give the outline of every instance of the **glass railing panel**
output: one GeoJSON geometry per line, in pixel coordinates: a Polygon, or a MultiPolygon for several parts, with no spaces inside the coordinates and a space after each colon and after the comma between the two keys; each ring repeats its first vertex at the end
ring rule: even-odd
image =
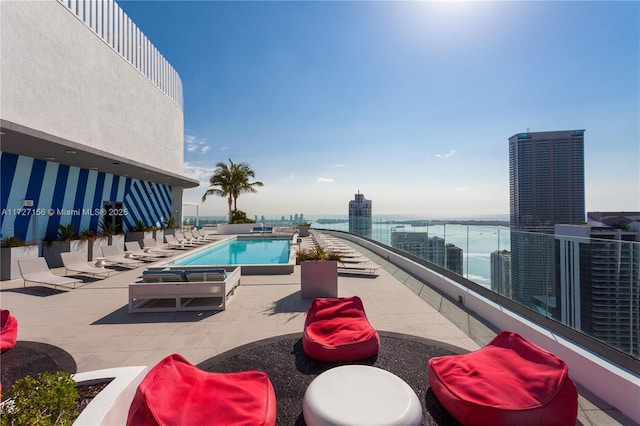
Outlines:
{"type": "MultiPolygon", "coordinates": [[[[589,236],[534,233],[514,230],[507,226],[491,225],[474,225],[376,216],[371,222],[370,234],[365,237],[438,265],[474,283],[510,299],[536,313],[589,336],[640,360],[640,242],[635,241],[638,232],[605,230],[595,235],[601,238],[592,238],[585,228],[578,227],[578,232],[589,236]]],[[[305,217],[316,228],[349,232],[348,216],[305,217]]],[[[296,226],[300,219],[269,218],[261,217],[255,219],[268,226],[296,226]]]]}
{"type": "MultiPolygon", "coordinates": [[[[541,315],[570,327],[636,358],[640,358],[640,242],[593,238],[563,237],[559,235],[519,231],[514,231],[505,226],[468,225],[374,217],[369,238],[444,267],[483,287],[487,288],[541,315]],[[463,262],[460,274],[460,258],[463,262]]],[[[314,227],[349,232],[348,220],[341,221],[336,217],[317,222],[308,218],[314,227]]]]}

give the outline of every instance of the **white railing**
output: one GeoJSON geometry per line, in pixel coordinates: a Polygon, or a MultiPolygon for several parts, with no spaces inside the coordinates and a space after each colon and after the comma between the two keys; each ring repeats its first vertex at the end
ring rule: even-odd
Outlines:
{"type": "Polygon", "coordinates": [[[114,0],[57,0],[60,4],[64,6],[85,24],[107,44],[117,52],[171,99],[182,109],[183,105],[183,93],[181,80],[177,72],[126,14],[114,0]]]}

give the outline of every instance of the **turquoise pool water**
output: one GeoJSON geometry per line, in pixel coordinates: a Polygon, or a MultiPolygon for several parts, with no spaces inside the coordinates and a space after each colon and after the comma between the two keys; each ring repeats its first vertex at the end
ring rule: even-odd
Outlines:
{"type": "Polygon", "coordinates": [[[231,240],[206,248],[199,250],[169,263],[172,265],[182,266],[193,265],[254,265],[285,264],[289,263],[290,248],[289,244],[290,240],[281,238],[258,238],[254,239],[241,239],[231,240]]]}

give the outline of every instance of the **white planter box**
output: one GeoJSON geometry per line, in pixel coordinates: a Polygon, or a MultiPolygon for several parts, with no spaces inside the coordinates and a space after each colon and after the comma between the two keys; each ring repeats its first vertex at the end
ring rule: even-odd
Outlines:
{"type": "Polygon", "coordinates": [[[114,378],[109,384],[87,405],[73,424],[77,426],[122,425],[126,424],[129,409],[138,386],[147,374],[148,370],[147,366],[136,366],[90,371],[73,375],[74,380],[78,383],[100,383],[105,379],[114,378]]]}
{"type": "Polygon", "coordinates": [[[120,250],[124,251],[125,245],[125,235],[123,234],[117,234],[109,237],[109,245],[118,247],[120,250]]]}
{"type": "Polygon", "coordinates": [[[88,250],[89,242],[85,240],[79,240],[63,241],[55,240],[53,241],[47,241],[43,243],[43,256],[47,263],[49,268],[55,268],[64,266],[60,254],[64,252],[76,252],[80,253],[83,259],[88,259],[88,250]]]}
{"type": "Polygon", "coordinates": [[[142,248],[144,246],[143,241],[145,239],[154,239],[154,231],[130,231],[125,234],[125,241],[128,242],[137,241],[142,248]]]}
{"type": "Polygon", "coordinates": [[[338,287],[337,282],[338,278],[337,269],[337,261],[333,260],[326,260],[324,261],[305,261],[301,262],[301,297],[304,299],[311,299],[321,297],[335,298],[338,297],[338,287]]]}
{"type": "Polygon", "coordinates": [[[309,226],[298,226],[298,230],[300,238],[301,237],[308,237],[309,235],[309,226]]]}
{"type": "MultiPolygon", "coordinates": [[[[158,245],[162,245],[164,244],[164,240],[165,230],[161,229],[159,229],[153,232],[155,241],[158,245]]],[[[144,244],[141,244],[141,247],[144,247],[144,244]]]]}
{"type": "Polygon", "coordinates": [[[39,255],[39,245],[28,245],[26,246],[3,248],[0,249],[0,256],[1,262],[0,266],[1,280],[9,280],[16,279],[21,277],[18,264],[18,260],[23,259],[37,258],[39,255]]]}
{"type": "Polygon", "coordinates": [[[108,237],[99,237],[93,240],[89,240],[88,261],[93,261],[98,257],[102,257],[102,247],[107,246],[108,244],[108,237]]]}

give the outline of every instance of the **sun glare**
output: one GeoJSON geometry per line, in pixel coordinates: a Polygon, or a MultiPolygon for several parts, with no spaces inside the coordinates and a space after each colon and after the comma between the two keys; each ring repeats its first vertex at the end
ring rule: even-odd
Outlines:
{"type": "Polygon", "coordinates": [[[407,37],[407,42],[427,43],[435,48],[448,48],[463,43],[477,41],[479,37],[490,37],[492,31],[499,23],[502,12],[492,2],[466,1],[445,0],[441,1],[434,1],[402,3],[394,14],[395,28],[399,33],[407,37]]]}

